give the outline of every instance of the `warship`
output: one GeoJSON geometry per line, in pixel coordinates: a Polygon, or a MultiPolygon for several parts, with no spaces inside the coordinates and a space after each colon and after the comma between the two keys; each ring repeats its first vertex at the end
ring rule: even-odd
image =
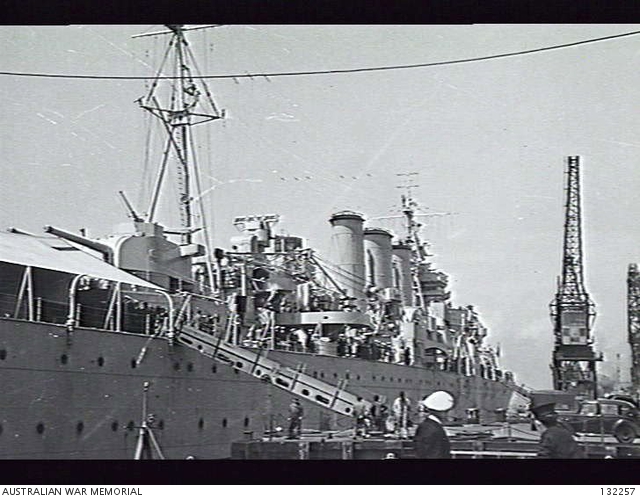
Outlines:
{"type": "Polygon", "coordinates": [[[191,128],[223,118],[205,81],[195,74],[196,65],[182,25],[167,26],[168,47],[162,65],[138,106],[157,120],[167,135],[148,210],[140,215],[121,192],[131,218],[107,236],[95,239],[48,225],[40,235],[13,228],[0,232],[0,370],[6,391],[0,422],[1,459],[217,459],[230,457],[231,443],[247,436],[275,435],[285,427],[291,397],[299,398],[304,408],[303,430],[341,431],[353,428],[352,408],[360,397],[368,404],[390,407],[401,391],[414,403],[435,390],[448,390],[457,399],[450,418],[461,421],[471,414],[488,421],[506,410],[516,384],[512,373],[500,370],[498,352],[486,344],[487,329],[473,306],[457,306],[451,303],[447,274],[432,267],[416,219],[417,203],[409,190],[402,198],[403,231],[397,237],[385,228],[367,225],[364,214],[343,210],[330,216],[332,254],[325,257],[305,245],[303,237],[276,234],[277,215],[239,215],[232,221],[239,232],[227,248],[213,248],[191,128]],[[163,185],[172,180],[179,192],[180,229],[158,222],[158,204],[163,185]]]}

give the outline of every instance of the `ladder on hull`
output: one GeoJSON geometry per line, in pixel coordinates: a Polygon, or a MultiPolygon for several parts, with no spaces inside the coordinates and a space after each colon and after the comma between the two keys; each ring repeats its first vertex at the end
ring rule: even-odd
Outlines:
{"type": "MultiPolygon", "coordinates": [[[[255,352],[233,345],[225,341],[222,336],[215,337],[185,324],[177,338],[178,342],[216,361],[225,363],[243,372],[291,393],[300,398],[317,404],[327,409],[346,416],[353,416],[353,406],[357,401],[357,396],[345,390],[346,381],[342,382],[337,386],[319,380],[302,372],[302,368],[292,369],[266,357],[263,350],[255,352]]],[[[363,400],[366,406],[371,404],[363,400]]]]}

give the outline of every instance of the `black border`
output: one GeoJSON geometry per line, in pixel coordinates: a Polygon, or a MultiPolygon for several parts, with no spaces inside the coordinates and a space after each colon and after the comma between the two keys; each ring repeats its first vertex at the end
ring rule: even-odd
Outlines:
{"type": "Polygon", "coordinates": [[[180,0],[112,0],[99,2],[95,0],[2,0],[0,4],[0,23],[17,25],[112,24],[214,23],[229,24],[459,24],[485,23],[632,23],[640,21],[640,6],[636,0],[180,0]]]}
{"type": "Polygon", "coordinates": [[[122,486],[147,485],[453,485],[632,485],[638,481],[638,462],[634,460],[541,460],[486,459],[482,460],[446,460],[314,461],[234,461],[228,460],[174,461],[0,461],[0,480],[2,487],[16,485],[117,485],[122,486]]]}

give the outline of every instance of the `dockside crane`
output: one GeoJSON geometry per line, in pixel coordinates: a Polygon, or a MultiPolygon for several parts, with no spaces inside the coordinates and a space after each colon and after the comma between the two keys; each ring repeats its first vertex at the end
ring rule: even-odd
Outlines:
{"type": "Polygon", "coordinates": [[[640,273],[638,270],[638,264],[633,264],[629,264],[627,280],[627,308],[628,330],[628,340],[631,350],[631,376],[632,392],[634,397],[640,398],[640,273]]]}
{"type": "Polygon", "coordinates": [[[550,305],[555,341],[551,366],[554,389],[569,392],[592,398],[597,398],[597,383],[596,362],[603,360],[602,355],[595,352],[593,346],[593,337],[591,331],[595,317],[595,307],[584,286],[583,255],[581,227],[580,156],[569,156],[566,161],[567,169],[567,178],[562,269],[562,274],[558,281],[558,288],[554,299],[550,305]]]}

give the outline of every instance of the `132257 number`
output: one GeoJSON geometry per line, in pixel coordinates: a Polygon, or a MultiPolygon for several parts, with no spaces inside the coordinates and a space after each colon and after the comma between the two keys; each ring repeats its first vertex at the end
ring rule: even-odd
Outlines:
{"type": "Polygon", "coordinates": [[[601,487],[601,495],[605,496],[628,496],[633,495],[635,491],[635,487],[601,487]]]}

